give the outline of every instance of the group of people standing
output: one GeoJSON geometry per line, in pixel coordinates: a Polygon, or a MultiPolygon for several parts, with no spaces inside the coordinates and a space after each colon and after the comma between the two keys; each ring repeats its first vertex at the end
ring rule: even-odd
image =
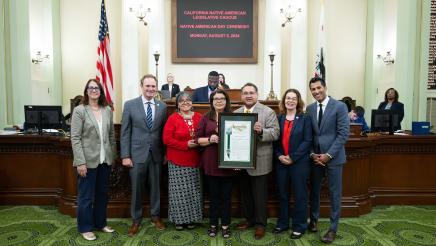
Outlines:
{"type": "MultiPolygon", "coordinates": [[[[132,188],[131,203],[132,224],[128,231],[129,236],[137,235],[142,221],[144,194],[147,180],[149,189],[151,221],[157,229],[163,230],[166,226],[160,217],[160,172],[164,162],[168,163],[168,221],[175,224],[175,230],[191,229],[202,220],[203,214],[200,175],[200,169],[205,173],[210,203],[208,236],[215,237],[220,230],[224,238],[230,237],[232,187],[237,179],[240,185],[242,206],[245,219],[235,227],[241,230],[254,227],[254,239],[264,238],[267,221],[268,175],[275,166],[280,203],[280,215],[273,233],[281,233],[292,229],[291,238],[298,239],[307,231],[316,233],[319,215],[322,180],[327,177],[331,205],[330,228],[320,240],[329,244],[335,239],[340,216],[342,185],[342,167],[346,160],[344,146],[349,134],[348,112],[345,104],[327,96],[327,87],[323,78],[312,78],[309,83],[310,90],[316,102],[308,106],[304,113],[304,103],[298,90],[290,89],[285,92],[280,103],[280,115],[258,101],[258,89],[255,84],[247,83],[241,89],[241,100],[244,105],[233,112],[258,114],[258,120],[253,127],[257,137],[256,169],[238,170],[218,168],[218,144],[221,140],[218,130],[218,118],[220,113],[231,112],[229,95],[224,90],[216,89],[208,93],[209,111],[203,115],[193,111],[193,97],[187,92],[179,92],[176,98],[176,111],[167,118],[167,104],[154,98],[157,90],[157,81],[153,75],[145,75],[140,82],[142,95],[125,103],[123,111],[120,140],[122,165],[129,168],[132,188]],[[289,226],[289,184],[295,199],[291,226],[289,226]],[[310,179],[310,224],[307,220],[309,195],[307,183],[310,179]]],[[[93,230],[113,232],[106,222],[110,167],[115,157],[115,143],[111,109],[107,105],[101,83],[91,79],[85,86],[83,103],[74,109],[71,132],[75,166],[78,173],[78,230],[86,240],[96,240],[93,230]]],[[[218,73],[210,72],[209,81],[218,81],[218,73]]]]}

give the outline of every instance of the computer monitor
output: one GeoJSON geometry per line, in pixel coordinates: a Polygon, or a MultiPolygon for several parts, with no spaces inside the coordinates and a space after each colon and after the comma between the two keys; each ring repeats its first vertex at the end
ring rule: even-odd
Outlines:
{"type": "Polygon", "coordinates": [[[40,134],[42,133],[42,129],[61,129],[63,125],[63,121],[62,108],[61,106],[44,106],[28,105],[24,105],[25,118],[24,129],[26,130],[33,129],[37,129],[40,134]]]}
{"type": "Polygon", "coordinates": [[[390,110],[378,110],[374,109],[372,110],[371,119],[371,131],[374,132],[389,132],[391,135],[396,130],[400,129],[399,122],[398,123],[399,116],[397,112],[390,110]]]}

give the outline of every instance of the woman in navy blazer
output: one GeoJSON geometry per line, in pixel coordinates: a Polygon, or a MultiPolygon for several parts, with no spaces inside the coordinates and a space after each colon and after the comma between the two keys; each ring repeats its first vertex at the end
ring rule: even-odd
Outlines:
{"type": "Polygon", "coordinates": [[[291,185],[295,200],[292,218],[292,230],[291,239],[299,239],[305,232],[307,228],[307,207],[308,201],[307,186],[307,182],[310,172],[310,152],[312,144],[312,124],[310,115],[303,113],[304,103],[298,90],[294,89],[288,89],[284,94],[281,101],[280,106],[281,113],[278,117],[280,128],[280,137],[275,143],[274,153],[276,158],[276,168],[277,182],[279,191],[280,209],[280,213],[274,233],[280,233],[289,229],[289,183],[291,185]]]}
{"type": "Polygon", "coordinates": [[[404,116],[404,105],[400,102],[398,101],[399,95],[398,91],[397,91],[393,88],[389,88],[385,93],[384,101],[380,103],[378,109],[381,110],[391,110],[397,113],[398,115],[398,120],[395,125],[394,130],[398,130],[401,129],[401,121],[403,120],[404,116]]]}

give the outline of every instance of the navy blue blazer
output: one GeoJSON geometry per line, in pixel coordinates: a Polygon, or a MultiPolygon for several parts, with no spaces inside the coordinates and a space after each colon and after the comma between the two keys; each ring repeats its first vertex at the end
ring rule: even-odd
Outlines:
{"type": "MultiPolygon", "coordinates": [[[[172,84],[171,97],[176,97],[176,96],[180,91],[179,85],[177,84],[172,83],[174,84],[172,84]]],[[[162,84],[161,90],[169,90],[169,86],[168,84],[164,84],[163,86],[162,84]]]]}
{"type": "MultiPolygon", "coordinates": [[[[398,124],[399,128],[397,129],[393,129],[396,130],[401,129],[401,123],[404,117],[404,105],[400,102],[396,101],[398,102],[393,102],[391,106],[390,110],[394,111],[398,113],[398,124]]],[[[387,104],[387,102],[381,102],[378,108],[380,110],[384,110],[387,104]]]]}
{"type": "MultiPolygon", "coordinates": [[[[297,115],[296,115],[293,123],[293,127],[290,135],[289,148],[289,155],[292,160],[294,164],[298,162],[310,162],[310,154],[312,146],[313,133],[312,126],[312,119],[308,114],[302,113],[297,115]]],[[[282,140],[284,125],[286,119],[286,115],[280,114],[278,118],[280,129],[280,136],[278,140],[274,144],[274,153],[277,161],[280,155],[284,155],[284,151],[282,145],[282,140]]]]}
{"type": "Polygon", "coordinates": [[[205,87],[201,87],[194,90],[193,96],[192,98],[193,102],[209,102],[209,91],[208,86],[203,86],[205,87]]]}

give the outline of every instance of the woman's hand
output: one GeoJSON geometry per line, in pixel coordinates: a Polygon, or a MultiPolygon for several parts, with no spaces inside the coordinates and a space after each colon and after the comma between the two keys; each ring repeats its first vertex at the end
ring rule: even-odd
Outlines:
{"type": "Polygon", "coordinates": [[[77,171],[80,176],[84,178],[86,177],[87,171],[86,163],[78,166],[77,167],[77,171]]]}
{"type": "Polygon", "coordinates": [[[214,134],[210,136],[209,141],[211,144],[214,143],[219,143],[219,136],[215,134],[214,134]]]}
{"type": "Polygon", "coordinates": [[[291,165],[293,163],[291,157],[290,159],[289,155],[282,155],[278,157],[278,158],[282,164],[287,165],[291,165]]]}
{"type": "Polygon", "coordinates": [[[189,140],[188,143],[188,148],[194,148],[198,146],[198,144],[194,141],[196,140],[189,140]]]}

